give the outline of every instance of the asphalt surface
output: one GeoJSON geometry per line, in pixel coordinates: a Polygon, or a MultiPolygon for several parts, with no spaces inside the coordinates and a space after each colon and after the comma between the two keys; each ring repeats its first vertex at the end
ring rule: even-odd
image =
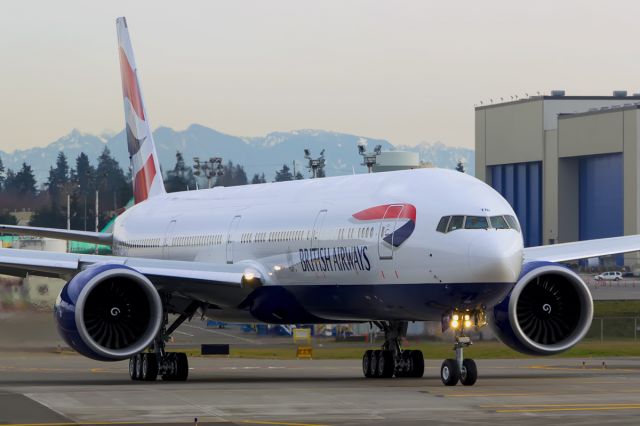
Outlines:
{"type": "Polygon", "coordinates": [[[189,382],[129,382],[126,362],[108,363],[95,362],[77,355],[37,353],[2,353],[0,357],[0,424],[37,424],[41,425],[84,424],[192,424],[197,417],[199,424],[341,425],[504,424],[561,424],[565,425],[640,424],[640,358],[588,359],[477,360],[481,377],[474,387],[444,387],[438,379],[439,362],[428,360],[425,377],[421,379],[366,379],[361,376],[360,363],[354,360],[322,361],[310,360],[286,361],[221,358],[192,358],[189,382]]]}

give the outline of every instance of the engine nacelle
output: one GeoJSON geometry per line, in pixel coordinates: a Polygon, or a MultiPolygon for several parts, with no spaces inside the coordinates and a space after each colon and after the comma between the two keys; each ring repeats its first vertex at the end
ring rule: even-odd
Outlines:
{"type": "Polygon", "coordinates": [[[163,307],[159,294],[151,282],[143,275],[131,268],[123,265],[101,264],[89,268],[79,273],[64,286],[55,303],[54,312],[60,334],[73,349],[90,358],[103,361],[113,361],[125,359],[143,350],[150,345],[162,325],[163,307]]]}
{"type": "Polygon", "coordinates": [[[532,262],[524,265],[518,281],[508,296],[490,311],[489,322],[499,339],[513,349],[523,353],[534,355],[553,355],[564,351],[572,347],[582,339],[589,329],[593,316],[593,301],[588,287],[576,273],[558,264],[547,262],[532,262]]]}

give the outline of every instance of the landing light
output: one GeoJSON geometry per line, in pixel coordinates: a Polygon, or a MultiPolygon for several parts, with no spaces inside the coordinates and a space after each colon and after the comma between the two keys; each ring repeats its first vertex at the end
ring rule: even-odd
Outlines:
{"type": "Polygon", "coordinates": [[[243,276],[243,278],[247,281],[251,281],[257,276],[254,273],[250,272],[245,272],[243,276]]]}
{"type": "Polygon", "coordinates": [[[452,329],[457,330],[469,329],[469,328],[473,327],[474,323],[470,314],[460,314],[456,313],[451,316],[451,321],[450,319],[449,325],[452,329]]]}

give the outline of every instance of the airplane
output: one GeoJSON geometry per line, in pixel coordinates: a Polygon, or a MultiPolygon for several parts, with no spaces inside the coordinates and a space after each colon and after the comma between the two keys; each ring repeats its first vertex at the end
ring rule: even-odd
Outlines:
{"type": "Polygon", "coordinates": [[[133,174],[134,205],[117,218],[111,233],[0,225],[0,232],[56,238],[111,245],[114,256],[0,249],[0,273],[19,276],[37,275],[67,279],[53,307],[58,330],[68,345],[86,357],[102,361],[128,360],[131,380],[188,380],[188,360],[185,354],[167,352],[165,344],[176,328],[196,314],[227,322],[286,324],[306,324],[370,322],[384,331],[384,342],[378,350],[366,350],[361,361],[365,378],[423,377],[424,353],[401,348],[410,321],[440,321],[445,329],[453,329],[455,356],[442,362],[439,375],[444,385],[475,385],[479,373],[474,359],[464,358],[464,351],[471,343],[470,332],[488,324],[503,343],[520,352],[533,355],[553,355],[571,348],[585,336],[593,318],[593,301],[587,285],[577,274],[557,262],[640,250],[640,235],[525,248],[519,223],[510,204],[488,184],[461,172],[439,169],[421,169],[166,193],[125,18],[116,19],[127,139],[133,174]],[[169,314],[177,317],[170,325],[169,314]]]}

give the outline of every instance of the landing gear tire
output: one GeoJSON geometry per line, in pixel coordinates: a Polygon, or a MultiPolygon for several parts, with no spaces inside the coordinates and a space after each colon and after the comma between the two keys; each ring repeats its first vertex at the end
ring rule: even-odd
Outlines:
{"type": "Polygon", "coordinates": [[[424,374],[424,357],[422,351],[418,350],[410,351],[409,358],[411,362],[411,366],[408,377],[418,378],[422,378],[424,374]]]}
{"type": "Polygon", "coordinates": [[[186,381],[188,377],[188,359],[186,353],[167,353],[167,362],[171,364],[170,371],[162,375],[162,380],[167,381],[186,381]]]}
{"type": "Polygon", "coordinates": [[[381,350],[373,350],[371,354],[370,361],[370,377],[375,378],[379,378],[378,373],[378,363],[381,350]]]}
{"type": "Polygon", "coordinates": [[[458,382],[460,378],[460,374],[456,360],[452,359],[447,359],[443,361],[440,372],[441,379],[444,385],[449,386],[455,386],[458,382]]]}
{"type": "Polygon", "coordinates": [[[138,374],[140,370],[139,364],[140,362],[140,355],[142,354],[137,354],[130,357],[129,362],[129,372],[131,380],[135,381],[140,380],[140,375],[138,374]]]}
{"type": "Polygon", "coordinates": [[[374,376],[373,375],[371,371],[371,360],[373,351],[371,350],[366,350],[363,356],[362,363],[363,373],[366,378],[370,378],[374,376]]]}
{"type": "Polygon", "coordinates": [[[141,376],[138,380],[149,381],[156,381],[158,374],[158,360],[156,354],[152,353],[143,353],[138,355],[141,357],[141,376]]]}
{"type": "Polygon", "coordinates": [[[471,386],[475,384],[477,380],[478,375],[476,363],[473,359],[464,359],[462,369],[460,373],[460,383],[465,386],[471,386]]]}
{"type": "Polygon", "coordinates": [[[377,367],[377,377],[384,378],[390,378],[394,375],[395,365],[393,354],[389,350],[383,350],[379,351],[377,367]]]}
{"type": "Polygon", "coordinates": [[[424,375],[424,358],[422,352],[418,350],[402,350],[401,343],[402,339],[406,336],[408,322],[404,321],[375,321],[374,324],[379,328],[384,331],[385,336],[385,340],[381,350],[367,350],[364,354],[362,360],[363,375],[368,378],[373,378],[410,377],[419,378],[424,375]]]}

